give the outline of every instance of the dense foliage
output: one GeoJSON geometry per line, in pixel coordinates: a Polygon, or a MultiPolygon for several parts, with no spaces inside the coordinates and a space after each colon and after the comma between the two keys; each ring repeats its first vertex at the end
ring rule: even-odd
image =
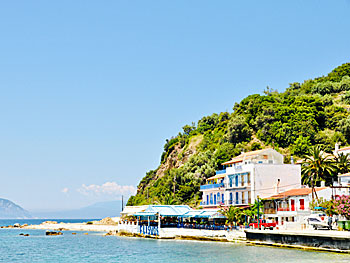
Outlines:
{"type": "MultiPolygon", "coordinates": [[[[164,204],[169,203],[179,203],[197,206],[201,197],[199,186],[209,177],[215,175],[215,170],[222,168],[220,164],[243,152],[271,146],[278,150],[286,156],[285,160],[289,162],[291,155],[297,158],[303,157],[312,145],[319,145],[326,152],[331,153],[337,141],[343,145],[350,144],[350,117],[349,113],[350,89],[350,62],[338,67],[326,76],[306,81],[302,83],[292,83],[285,92],[279,93],[268,88],[261,94],[251,95],[234,105],[232,113],[225,112],[204,117],[196,123],[184,126],[182,131],[176,136],[166,141],[161,159],[161,163],[158,168],[147,173],[138,186],[138,193],[129,199],[128,205],[136,205],[154,203],[164,204]],[[200,142],[195,145],[194,141],[200,142]]],[[[318,180],[326,180],[324,176],[318,180]]]]}

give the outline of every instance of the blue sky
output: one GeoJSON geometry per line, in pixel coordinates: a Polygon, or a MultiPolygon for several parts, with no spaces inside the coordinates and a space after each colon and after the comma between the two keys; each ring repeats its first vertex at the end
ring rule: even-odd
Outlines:
{"type": "Polygon", "coordinates": [[[261,93],[266,86],[283,91],[289,83],[323,75],[342,63],[349,62],[350,46],[350,1],[293,0],[289,1],[85,1],[3,1],[0,7],[0,114],[1,118],[0,141],[0,197],[10,199],[31,210],[60,209],[76,208],[100,201],[114,200],[132,191],[147,171],[158,166],[165,139],[177,134],[183,126],[215,112],[231,111],[234,104],[251,93],[261,93]]]}

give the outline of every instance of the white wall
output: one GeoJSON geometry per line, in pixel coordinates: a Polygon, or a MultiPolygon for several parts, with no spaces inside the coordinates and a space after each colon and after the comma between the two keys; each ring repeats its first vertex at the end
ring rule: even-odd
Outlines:
{"type": "Polygon", "coordinates": [[[280,179],[279,188],[279,193],[290,189],[297,188],[301,187],[301,165],[284,164],[280,165],[275,165],[257,164],[254,168],[254,172],[251,178],[252,184],[252,202],[254,202],[258,194],[260,198],[266,198],[272,195],[276,194],[276,188],[275,186],[279,178],[280,179]]]}

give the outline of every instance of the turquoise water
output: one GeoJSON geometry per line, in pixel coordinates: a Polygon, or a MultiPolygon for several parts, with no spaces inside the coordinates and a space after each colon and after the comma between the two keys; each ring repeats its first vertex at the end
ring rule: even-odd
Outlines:
{"type": "Polygon", "coordinates": [[[35,225],[36,224],[40,224],[43,222],[48,221],[52,221],[68,223],[78,223],[91,221],[96,220],[101,220],[99,219],[0,219],[0,226],[5,226],[12,225],[16,223],[18,223],[22,225],[25,224],[31,224],[35,225]]]}
{"type": "Polygon", "coordinates": [[[64,236],[45,236],[45,231],[41,230],[7,229],[0,229],[0,262],[113,262],[164,262],[168,263],[177,262],[199,262],[203,263],[212,262],[218,263],[223,262],[291,262],[295,263],[306,262],[350,262],[350,255],[346,255],[321,252],[314,252],[291,249],[285,249],[229,243],[205,242],[162,240],[154,240],[138,238],[133,238],[109,236],[104,236],[99,233],[90,233],[87,236],[80,232],[73,236],[71,231],[64,231],[64,236]],[[31,235],[27,237],[19,236],[20,233],[27,233],[31,235]]]}

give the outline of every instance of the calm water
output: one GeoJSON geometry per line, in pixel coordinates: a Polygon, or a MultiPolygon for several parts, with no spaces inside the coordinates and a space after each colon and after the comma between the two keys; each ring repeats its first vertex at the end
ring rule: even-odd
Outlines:
{"type": "Polygon", "coordinates": [[[55,221],[59,223],[61,222],[68,223],[78,223],[91,221],[96,220],[101,220],[99,219],[0,219],[0,226],[5,226],[12,225],[16,223],[23,224],[33,224],[33,225],[37,224],[41,224],[42,222],[49,221],[55,221]]]}
{"type": "Polygon", "coordinates": [[[306,262],[350,262],[350,256],[346,255],[329,253],[312,252],[290,249],[286,249],[241,245],[243,244],[207,242],[180,241],[166,240],[154,240],[108,236],[103,236],[99,234],[90,232],[88,236],[78,232],[78,235],[72,235],[70,231],[64,231],[64,236],[55,236],[49,237],[45,236],[45,231],[41,230],[6,229],[0,229],[0,262],[119,262],[199,262],[203,263],[210,262],[246,262],[291,262],[295,263],[306,262]],[[20,233],[29,233],[30,237],[19,236],[20,233]]]}

